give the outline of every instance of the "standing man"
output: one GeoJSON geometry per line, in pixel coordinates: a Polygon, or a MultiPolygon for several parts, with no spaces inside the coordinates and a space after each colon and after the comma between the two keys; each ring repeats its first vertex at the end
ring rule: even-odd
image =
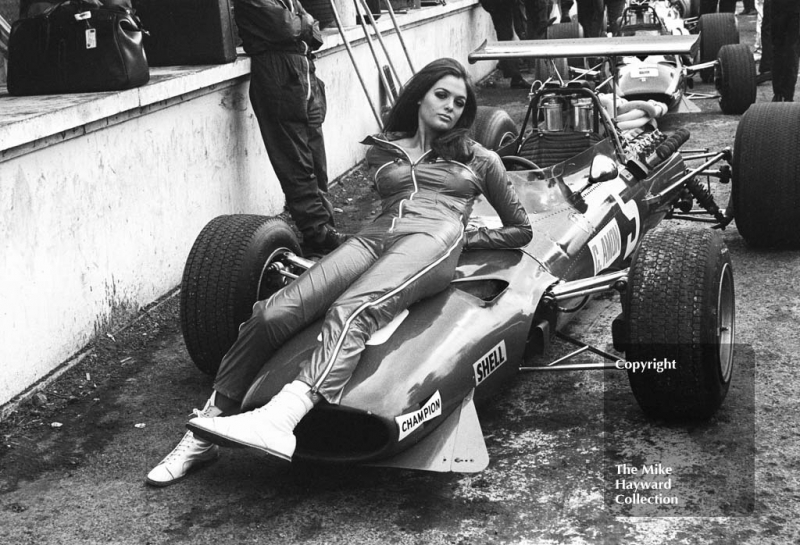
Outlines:
{"type": "MultiPolygon", "coordinates": [[[[510,41],[514,39],[515,28],[519,28],[520,32],[524,32],[525,25],[524,14],[524,6],[520,0],[480,0],[481,5],[491,16],[498,41],[510,41]]],[[[504,59],[497,63],[505,78],[510,79],[510,87],[514,89],[531,89],[531,84],[522,77],[520,60],[514,59],[504,59]]],[[[524,35],[519,37],[524,38],[524,35]]]]}
{"type": "Polygon", "coordinates": [[[756,0],[743,0],[743,10],[738,14],[742,16],[749,15],[757,15],[756,0]]]}
{"type": "Polygon", "coordinates": [[[552,4],[551,0],[525,0],[524,2],[527,22],[524,39],[533,40],[547,39],[547,29],[550,23],[550,15],[552,8],[552,4]]]}
{"type": "Polygon", "coordinates": [[[762,12],[761,21],[759,25],[761,53],[758,69],[759,73],[757,81],[761,83],[772,79],[772,65],[773,53],[771,23],[771,0],[762,0],[762,12]]]}
{"type": "Polygon", "coordinates": [[[798,73],[798,64],[800,57],[800,3],[796,0],[768,0],[768,5],[771,5],[770,23],[772,46],[772,83],[774,95],[773,102],[792,102],[793,100],[798,73]]]}
{"type": "Polygon", "coordinates": [[[332,208],[326,197],[328,178],[322,127],[326,112],[326,100],[323,82],[316,77],[313,51],[322,46],[322,38],[317,21],[309,15],[297,0],[234,0],[234,14],[244,49],[251,57],[251,78],[249,95],[269,158],[284,193],[289,213],[303,237],[303,245],[312,252],[326,253],[338,247],[346,237],[335,229],[332,208]]]}
{"type": "Polygon", "coordinates": [[[617,36],[619,32],[620,20],[623,14],[626,4],[626,0],[605,0],[606,8],[607,11],[608,29],[613,36],[617,36]]]}
{"type": "Polygon", "coordinates": [[[569,13],[571,9],[574,4],[574,0],[558,0],[560,3],[561,19],[560,23],[570,23],[571,19],[569,13]]]}
{"type": "Polygon", "coordinates": [[[598,37],[605,36],[605,30],[602,23],[605,7],[604,0],[576,0],[577,4],[577,13],[578,21],[582,26],[585,37],[598,37]]]}

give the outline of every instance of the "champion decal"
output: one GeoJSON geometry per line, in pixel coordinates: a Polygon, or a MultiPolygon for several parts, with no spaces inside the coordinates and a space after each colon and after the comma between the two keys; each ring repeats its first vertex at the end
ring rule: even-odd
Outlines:
{"type": "Polygon", "coordinates": [[[599,273],[613,263],[621,255],[621,238],[619,226],[616,219],[612,219],[593,239],[589,240],[589,246],[594,262],[594,270],[595,274],[599,273]]]}
{"type": "Polygon", "coordinates": [[[402,440],[418,428],[424,423],[442,414],[442,406],[441,397],[438,389],[431,397],[420,409],[414,412],[395,417],[399,430],[398,442],[402,440]]]}
{"type": "Polygon", "coordinates": [[[506,354],[506,346],[503,339],[498,344],[473,364],[475,383],[476,387],[484,381],[503,364],[507,361],[506,354]]]}

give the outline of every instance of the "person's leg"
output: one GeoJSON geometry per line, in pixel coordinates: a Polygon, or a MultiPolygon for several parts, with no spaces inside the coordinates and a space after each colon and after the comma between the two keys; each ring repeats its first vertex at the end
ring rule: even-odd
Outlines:
{"type": "Polygon", "coordinates": [[[349,240],[295,280],[277,292],[271,298],[255,303],[251,317],[241,325],[236,341],[222,360],[215,379],[214,389],[229,399],[241,402],[263,366],[284,343],[302,329],[323,316],[336,299],[372,265],[378,257],[377,240],[370,238],[358,236],[349,240]]]}
{"type": "Polygon", "coordinates": [[[528,0],[512,0],[512,24],[514,32],[519,40],[531,39],[528,30],[529,23],[526,2],[528,0]]]}
{"type": "Polygon", "coordinates": [[[305,66],[301,61],[281,55],[257,55],[251,57],[250,99],[270,161],[286,198],[287,207],[305,242],[320,240],[328,231],[327,226],[332,224],[331,208],[327,207],[321,197],[320,187],[327,188],[327,173],[320,127],[325,115],[324,88],[314,75],[311,63],[308,80],[313,86],[308,88],[305,82],[297,82],[296,73],[300,68],[292,66],[300,61],[301,68],[305,66]]]}
{"type": "MultiPolygon", "coordinates": [[[[511,41],[514,37],[514,19],[513,15],[514,5],[513,1],[506,0],[499,5],[495,10],[490,13],[497,37],[498,41],[511,41]]],[[[513,83],[524,82],[520,69],[519,61],[512,59],[506,59],[498,62],[498,67],[501,71],[504,78],[511,79],[513,83]]]]}
{"type": "Polygon", "coordinates": [[[784,98],[787,101],[793,101],[797,81],[800,58],[800,13],[795,12],[787,15],[787,30],[788,40],[787,49],[788,63],[785,83],[786,87],[784,98]]]}
{"type": "Polygon", "coordinates": [[[763,74],[771,73],[773,64],[773,53],[774,49],[772,40],[771,19],[772,4],[770,0],[764,0],[763,7],[763,15],[761,27],[762,53],[761,59],[759,65],[759,74],[763,74]]]}
{"type": "Polygon", "coordinates": [[[737,0],[719,0],[719,12],[723,13],[726,12],[731,13],[735,13],[736,4],[737,0]]]}
{"type": "Polygon", "coordinates": [[[308,139],[313,158],[315,174],[318,184],[318,195],[330,218],[329,223],[332,227],[336,227],[334,212],[333,206],[328,198],[328,185],[327,164],[325,147],[322,129],[321,125],[311,126],[308,127],[308,139]]]}
{"type": "Polygon", "coordinates": [[[711,13],[716,13],[717,9],[718,0],[700,0],[700,15],[711,13]]]}
{"type": "Polygon", "coordinates": [[[398,313],[420,299],[445,289],[452,279],[462,244],[463,225],[438,233],[396,234],[390,248],[332,306],[326,315],[321,334],[321,342],[300,374],[265,406],[256,410],[227,418],[193,419],[188,425],[190,429],[216,442],[247,446],[286,460],[292,459],[296,442],[294,428],[313,406],[313,402],[323,398],[332,403],[337,403],[358,362],[366,341],[373,333],[390,322],[398,313]]]}
{"type": "Polygon", "coordinates": [[[788,63],[787,50],[788,37],[786,34],[786,20],[783,14],[778,11],[774,10],[771,13],[771,22],[770,24],[773,56],[772,59],[772,84],[774,96],[772,101],[785,101],[784,95],[786,84],[787,61],[788,63]]]}
{"type": "MultiPolygon", "coordinates": [[[[269,298],[254,305],[252,316],[240,328],[237,340],[225,356],[218,371],[212,395],[202,411],[194,410],[194,421],[239,413],[240,405],[254,378],[271,355],[291,336],[321,316],[335,299],[376,259],[373,242],[362,238],[353,238],[323,259],[296,280],[269,298]]],[[[179,481],[191,470],[218,459],[218,446],[188,430],[174,450],[150,471],[145,482],[154,486],[166,486],[179,481]]]]}
{"type": "Polygon", "coordinates": [[[561,19],[561,23],[567,23],[571,22],[570,11],[574,4],[574,0],[560,0],[561,19]]]}
{"type": "Polygon", "coordinates": [[[550,0],[526,0],[525,4],[526,8],[528,24],[527,27],[527,39],[539,40],[546,39],[547,29],[549,25],[549,21],[551,5],[550,0]]]}
{"type": "Polygon", "coordinates": [[[763,19],[763,8],[764,0],[754,0],[754,8],[757,14],[755,32],[754,51],[753,49],[754,59],[757,63],[761,60],[762,52],[762,46],[761,27],[763,19]]]}
{"type": "MultiPolygon", "coordinates": [[[[159,487],[164,487],[178,482],[186,476],[191,470],[200,468],[213,462],[219,458],[219,447],[209,442],[194,436],[191,431],[187,431],[174,449],[149,472],[145,480],[148,485],[159,487]]],[[[194,410],[195,417],[210,418],[223,414],[216,406],[213,394],[202,410],[194,410]]]]}
{"type": "Polygon", "coordinates": [[[576,0],[577,4],[578,20],[583,28],[585,37],[599,37],[603,35],[602,22],[604,10],[603,9],[603,0],[576,0]]]}
{"type": "Polygon", "coordinates": [[[380,259],[332,305],[327,314],[322,330],[322,342],[297,378],[310,384],[313,390],[331,403],[338,403],[344,388],[355,369],[366,342],[374,332],[387,324],[400,312],[415,302],[445,289],[451,281],[461,248],[461,232],[450,231],[441,235],[421,234],[402,235],[380,259]]]}
{"type": "Polygon", "coordinates": [[[319,183],[316,174],[314,155],[309,139],[310,128],[304,123],[295,121],[265,120],[261,125],[261,131],[270,160],[285,196],[288,209],[304,240],[312,238],[331,220],[330,216],[320,197],[319,183]]]}
{"type": "Polygon", "coordinates": [[[623,13],[625,6],[625,0],[606,0],[607,17],[610,31],[615,37],[619,32],[619,21],[623,13]]]}
{"type": "Polygon", "coordinates": [[[798,33],[800,33],[800,15],[793,13],[782,13],[773,12],[771,25],[773,49],[772,82],[775,99],[781,101],[793,101],[794,92],[797,78],[798,48],[798,33]]]}

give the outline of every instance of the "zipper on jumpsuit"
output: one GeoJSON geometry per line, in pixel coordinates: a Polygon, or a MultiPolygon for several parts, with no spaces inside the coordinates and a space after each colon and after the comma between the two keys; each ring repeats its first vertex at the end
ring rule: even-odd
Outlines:
{"type": "MultiPolygon", "coordinates": [[[[301,41],[304,49],[302,53],[303,57],[303,61],[305,66],[305,73],[307,85],[306,101],[308,101],[311,97],[310,68],[308,58],[308,45],[305,41],[301,41]]],[[[280,0],[283,5],[293,14],[297,13],[295,9],[293,0],[280,0]]]]}
{"type": "Polygon", "coordinates": [[[307,86],[306,101],[310,100],[311,96],[310,70],[310,67],[307,55],[308,53],[308,45],[303,41],[304,49],[303,56],[303,60],[305,67],[305,73],[307,82],[307,86]]]}
{"type": "Polygon", "coordinates": [[[411,160],[411,158],[404,148],[390,141],[375,138],[375,140],[389,145],[399,150],[406,158],[409,162],[411,171],[411,176],[414,189],[412,193],[405,199],[400,202],[398,209],[398,215],[393,220],[390,228],[390,232],[394,230],[395,226],[395,222],[399,219],[402,219],[403,211],[403,205],[406,200],[413,200],[414,195],[418,192],[418,186],[415,171],[416,166],[429,154],[431,150],[428,150],[419,157],[416,162],[411,160]]]}
{"type": "MultiPolygon", "coordinates": [[[[340,351],[344,341],[345,335],[348,330],[353,319],[359,315],[366,308],[381,303],[398,292],[413,280],[426,273],[440,263],[449,256],[457,245],[461,238],[460,236],[455,245],[451,246],[443,256],[423,269],[399,286],[374,301],[364,303],[352,313],[344,323],[333,351],[323,373],[311,388],[311,393],[317,395],[323,383],[332,369],[336,357],[340,351]]],[[[408,200],[413,200],[414,195],[419,191],[415,171],[416,167],[432,150],[425,151],[416,161],[412,161],[410,155],[400,146],[390,141],[375,138],[376,141],[388,144],[400,150],[410,163],[412,182],[415,190],[406,198],[402,200],[398,208],[398,214],[393,220],[390,228],[390,232],[394,230],[396,221],[402,218],[403,204],[408,200]]]]}

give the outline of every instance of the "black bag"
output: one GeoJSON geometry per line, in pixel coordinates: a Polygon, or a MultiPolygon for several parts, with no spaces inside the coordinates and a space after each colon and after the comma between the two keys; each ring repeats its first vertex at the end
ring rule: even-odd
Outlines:
{"type": "Polygon", "coordinates": [[[144,44],[150,66],[200,65],[205,64],[224,64],[236,60],[236,32],[231,10],[230,0],[133,0],[133,6],[144,27],[148,32],[144,44]]]}
{"type": "Polygon", "coordinates": [[[143,30],[127,0],[107,0],[105,4],[83,0],[65,0],[46,8],[37,15],[16,21],[12,26],[9,43],[7,86],[10,95],[28,95],[121,90],[141,86],[149,81],[149,68],[142,44],[143,30]]]}

